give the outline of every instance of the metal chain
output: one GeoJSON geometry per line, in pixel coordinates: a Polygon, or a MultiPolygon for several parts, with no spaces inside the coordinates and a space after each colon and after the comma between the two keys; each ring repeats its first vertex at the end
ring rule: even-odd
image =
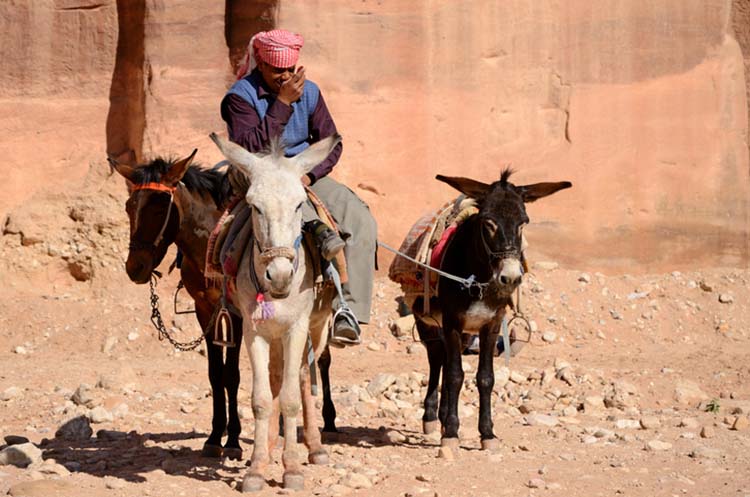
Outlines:
{"type": "Polygon", "coordinates": [[[150,290],[150,301],[152,309],[151,322],[158,332],[158,337],[160,341],[166,339],[177,349],[181,351],[190,351],[196,349],[203,341],[208,331],[207,330],[198,338],[188,342],[179,342],[174,339],[166,328],[163,322],[158,306],[159,298],[155,290],[157,279],[156,275],[153,275],[149,282],[150,290]]]}

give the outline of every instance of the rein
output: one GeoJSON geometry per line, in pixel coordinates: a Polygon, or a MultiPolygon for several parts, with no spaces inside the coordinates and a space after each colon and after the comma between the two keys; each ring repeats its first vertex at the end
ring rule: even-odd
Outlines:
{"type": "Polygon", "coordinates": [[[208,332],[209,326],[207,330],[197,338],[188,342],[179,342],[174,339],[166,328],[158,308],[159,298],[155,290],[157,282],[157,274],[152,274],[152,278],[149,282],[150,290],[150,301],[152,309],[151,322],[158,332],[158,337],[160,341],[166,339],[177,349],[181,351],[190,351],[196,349],[204,339],[208,332]]]}

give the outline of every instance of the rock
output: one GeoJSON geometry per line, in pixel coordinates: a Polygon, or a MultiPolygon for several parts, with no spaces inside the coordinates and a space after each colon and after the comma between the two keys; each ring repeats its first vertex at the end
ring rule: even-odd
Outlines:
{"type": "Polygon", "coordinates": [[[390,430],[386,433],[385,437],[390,443],[394,444],[398,444],[402,443],[406,441],[406,436],[399,432],[395,430],[390,430]]]}
{"type": "Polygon", "coordinates": [[[682,418],[679,425],[681,427],[695,429],[699,427],[700,425],[697,419],[693,418],[682,418]]]}
{"type": "Polygon", "coordinates": [[[455,460],[455,456],[451,447],[447,446],[441,446],[438,451],[438,453],[437,457],[443,459],[450,462],[455,460]]]}
{"type": "Polygon", "coordinates": [[[29,352],[28,351],[24,346],[18,346],[13,349],[14,353],[18,354],[19,355],[25,355],[29,352]]]}
{"type": "Polygon", "coordinates": [[[113,441],[126,439],[128,435],[126,432],[111,430],[106,430],[102,429],[97,431],[96,435],[97,439],[108,441],[113,441]]]}
{"type": "Polygon", "coordinates": [[[655,429],[660,427],[661,423],[658,417],[654,416],[645,416],[640,419],[640,426],[644,429],[655,429]]]}
{"type": "Polygon", "coordinates": [[[76,405],[80,405],[85,406],[91,408],[94,406],[95,400],[91,390],[92,390],[90,386],[86,384],[81,384],[77,389],[71,398],[71,399],[76,405]]]}
{"type": "Polygon", "coordinates": [[[543,479],[539,478],[531,478],[527,483],[528,487],[533,489],[544,488],[546,487],[546,483],[543,479]]]}
{"type": "Polygon", "coordinates": [[[746,429],[747,429],[750,424],[750,422],[747,417],[743,416],[738,416],[734,422],[731,429],[737,431],[742,431],[746,429]]]}
{"type": "Polygon", "coordinates": [[[396,382],[397,378],[395,375],[388,373],[378,373],[370,382],[367,387],[367,391],[371,396],[376,397],[382,394],[387,389],[396,382]]]}
{"type": "Polygon", "coordinates": [[[674,396],[678,403],[685,405],[689,405],[696,404],[704,400],[708,399],[708,395],[705,394],[696,383],[688,380],[680,380],[675,387],[674,396]]]}
{"type": "Polygon", "coordinates": [[[119,478],[107,476],[104,478],[105,488],[115,490],[124,488],[126,486],[126,482],[119,478]]]}
{"type": "Polygon", "coordinates": [[[509,367],[503,366],[498,368],[494,371],[494,375],[495,383],[494,388],[499,390],[503,388],[507,384],[510,379],[510,372],[509,367]]]}
{"type": "Polygon", "coordinates": [[[56,437],[65,440],[87,440],[92,436],[93,432],[88,419],[84,416],[77,416],[67,421],[59,427],[55,434],[56,437]]]}
{"type": "Polygon", "coordinates": [[[655,439],[650,441],[646,444],[646,449],[652,451],[663,451],[668,450],[672,448],[672,444],[655,439]]]}
{"type": "Polygon", "coordinates": [[[108,422],[113,422],[114,418],[113,414],[106,410],[104,407],[99,406],[89,411],[88,416],[91,423],[98,424],[108,422]]]}
{"type": "Polygon", "coordinates": [[[720,294],[718,298],[719,302],[725,304],[730,304],[734,302],[734,297],[730,294],[720,294]]]}
{"type": "Polygon", "coordinates": [[[616,429],[637,429],[641,428],[641,424],[638,420],[624,419],[618,419],[615,423],[616,429]]]}
{"type": "Polygon", "coordinates": [[[105,339],[105,341],[102,346],[102,352],[105,354],[110,355],[113,350],[116,345],[117,345],[118,341],[117,337],[113,336],[110,336],[105,339]]]}
{"type": "Polygon", "coordinates": [[[711,426],[707,425],[702,428],[700,434],[701,437],[706,439],[715,437],[715,429],[711,426]]]}
{"type": "Polygon", "coordinates": [[[407,346],[407,354],[413,355],[414,354],[418,354],[423,350],[423,346],[420,344],[416,343],[412,343],[407,346]]]}
{"type": "Polygon", "coordinates": [[[536,413],[533,413],[528,415],[524,418],[525,424],[529,426],[544,426],[551,427],[555,426],[559,424],[558,418],[549,415],[536,413]]]}
{"type": "Polygon", "coordinates": [[[527,380],[527,376],[517,371],[512,371],[509,378],[511,382],[519,384],[524,384],[527,380]]]}
{"type": "Polygon", "coordinates": [[[127,336],[128,341],[134,341],[138,339],[139,338],[139,334],[137,332],[133,331],[134,332],[130,332],[127,336]]]}
{"type": "Polygon", "coordinates": [[[556,340],[557,336],[555,332],[550,331],[548,331],[542,334],[542,340],[548,343],[552,343],[556,340]]]}
{"type": "Polygon", "coordinates": [[[702,446],[695,448],[695,449],[689,453],[689,457],[697,459],[718,459],[722,457],[723,453],[718,449],[702,446]]]}
{"type": "Polygon", "coordinates": [[[8,446],[21,444],[28,443],[30,442],[28,438],[22,436],[12,435],[8,435],[3,438],[8,446]]]}
{"type": "Polygon", "coordinates": [[[583,405],[585,414],[595,414],[599,413],[605,409],[605,403],[603,398],[598,396],[589,396],[584,399],[583,405]]]}
{"type": "Polygon", "coordinates": [[[349,473],[342,479],[341,483],[347,487],[355,489],[367,489],[372,488],[372,483],[369,478],[365,475],[360,473],[349,473]]]}
{"type": "Polygon", "coordinates": [[[547,270],[549,271],[557,269],[560,265],[556,262],[550,261],[538,261],[534,263],[534,267],[537,269],[543,270],[547,270]]]}
{"type": "Polygon", "coordinates": [[[578,281],[581,282],[585,283],[589,283],[591,282],[591,278],[589,274],[585,273],[581,273],[578,278],[578,281]]]}
{"type": "Polygon", "coordinates": [[[3,391],[0,395],[0,401],[7,401],[22,396],[23,390],[18,387],[12,386],[3,391]]]}
{"type": "Polygon", "coordinates": [[[60,480],[43,479],[35,481],[29,481],[17,484],[11,487],[8,491],[8,495],[15,497],[46,497],[69,496],[80,495],[80,489],[78,485],[66,481],[60,480]]]}
{"type": "Polygon", "coordinates": [[[368,350],[376,352],[382,350],[382,347],[376,342],[370,342],[367,346],[367,348],[368,350]]]}
{"type": "Polygon", "coordinates": [[[21,468],[25,468],[32,464],[42,462],[42,451],[33,444],[31,443],[24,443],[22,444],[12,445],[0,451],[0,465],[13,465],[21,468]]]}

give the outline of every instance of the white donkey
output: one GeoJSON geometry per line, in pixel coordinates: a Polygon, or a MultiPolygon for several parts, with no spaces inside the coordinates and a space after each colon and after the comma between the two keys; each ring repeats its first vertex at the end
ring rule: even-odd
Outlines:
{"type": "MultiPolygon", "coordinates": [[[[316,361],[326,346],[328,321],[331,316],[332,291],[315,292],[313,264],[301,241],[302,207],[307,197],[300,178],[325,159],[341,138],[338,134],[317,142],[298,155],[286,158],[279,143],[274,143],[267,153],[253,154],[238,145],[212,134],[212,139],[229,161],[243,170],[251,182],[245,199],[252,208],[253,237],[240,262],[237,279],[235,303],[242,313],[244,337],[252,365],[253,377],[252,405],[255,421],[254,448],[250,466],[243,480],[243,492],[262,490],[265,484],[263,472],[269,461],[269,422],[278,422],[271,418],[275,393],[271,389],[271,377],[281,376],[279,403],[284,422],[283,487],[301,490],[304,486],[297,435],[298,416],[301,405],[301,383],[304,396],[311,394],[306,386],[308,375],[302,361],[307,359],[308,334],[311,338],[316,361]]],[[[326,458],[314,418],[314,402],[305,402],[305,436],[308,441],[317,437],[316,443],[311,444],[310,462],[318,462],[317,457],[326,458]]]]}

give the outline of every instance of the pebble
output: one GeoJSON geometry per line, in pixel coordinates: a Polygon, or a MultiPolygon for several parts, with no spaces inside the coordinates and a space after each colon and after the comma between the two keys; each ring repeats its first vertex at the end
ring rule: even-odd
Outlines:
{"type": "Polygon", "coordinates": [[[695,429],[699,427],[700,425],[697,419],[693,418],[682,418],[679,425],[681,427],[695,429]]]}
{"type": "Polygon", "coordinates": [[[367,390],[370,395],[374,397],[377,397],[388,389],[392,385],[396,382],[397,378],[395,375],[388,373],[380,373],[374,377],[367,386],[367,390]]]}
{"type": "Polygon", "coordinates": [[[650,441],[646,445],[646,449],[652,451],[663,451],[668,450],[672,448],[672,444],[670,443],[655,439],[650,441]]]}
{"type": "Polygon", "coordinates": [[[546,331],[542,336],[542,340],[548,343],[552,343],[556,340],[557,336],[555,332],[550,331],[546,331]]]}
{"type": "Polygon", "coordinates": [[[117,337],[114,336],[110,336],[105,339],[101,349],[103,353],[109,355],[113,350],[116,345],[117,345],[118,341],[117,337]]]}
{"type": "Polygon", "coordinates": [[[24,443],[22,444],[12,445],[0,451],[0,465],[13,465],[21,468],[25,468],[31,465],[42,461],[42,451],[33,444],[31,443],[24,443]]]}
{"type": "Polygon", "coordinates": [[[20,388],[15,386],[11,386],[5,390],[0,394],[0,400],[4,401],[8,401],[21,396],[23,392],[20,388]]]}
{"type": "Polygon", "coordinates": [[[375,351],[376,352],[382,350],[382,347],[376,342],[371,342],[367,345],[367,349],[371,351],[375,351]]]}
{"type": "Polygon", "coordinates": [[[615,423],[616,429],[637,429],[641,428],[641,424],[638,420],[626,419],[618,419],[615,423]]]}
{"type": "Polygon", "coordinates": [[[399,432],[395,430],[389,430],[386,434],[386,439],[393,444],[397,444],[402,443],[406,441],[406,436],[399,432]]]}
{"type": "Polygon", "coordinates": [[[715,436],[715,430],[712,426],[706,425],[701,430],[700,434],[701,438],[707,439],[712,438],[715,436]]]}
{"type": "Polygon", "coordinates": [[[591,278],[589,274],[585,273],[581,273],[578,278],[578,281],[581,282],[585,283],[589,283],[591,282],[591,278]]]}
{"type": "Polygon", "coordinates": [[[696,448],[689,453],[689,457],[697,459],[717,459],[722,457],[722,452],[718,449],[702,446],[696,448]]]}
{"type": "Polygon", "coordinates": [[[734,297],[730,294],[720,294],[718,298],[719,302],[725,304],[730,304],[734,302],[734,297]]]}
{"type": "Polygon", "coordinates": [[[139,334],[136,332],[131,332],[127,335],[127,339],[130,341],[134,341],[138,339],[139,338],[139,334]]]}
{"type": "Polygon", "coordinates": [[[28,438],[22,436],[12,435],[8,435],[3,438],[8,446],[21,444],[28,443],[30,442],[28,438]]]}
{"type": "Polygon", "coordinates": [[[65,440],[85,440],[90,438],[93,432],[88,419],[84,416],[77,416],[67,421],[60,426],[55,434],[56,437],[65,440]]]}
{"type": "Polygon", "coordinates": [[[658,417],[654,416],[645,416],[640,419],[640,426],[644,429],[655,429],[660,427],[661,423],[658,417]]]}
{"type": "Polygon", "coordinates": [[[108,489],[115,490],[124,488],[126,484],[122,479],[108,476],[104,478],[105,487],[108,489]]]}
{"type": "Polygon", "coordinates": [[[549,415],[536,413],[532,413],[525,417],[525,424],[529,426],[545,426],[550,427],[557,426],[559,422],[558,418],[549,415]]]}
{"type": "Polygon", "coordinates": [[[534,267],[538,269],[545,270],[550,270],[550,271],[558,268],[559,266],[560,265],[556,262],[552,261],[538,261],[534,263],[534,267]]]}
{"type": "Polygon", "coordinates": [[[113,422],[114,418],[113,414],[106,410],[104,407],[99,406],[89,410],[88,417],[91,423],[98,424],[108,422],[113,422]]]}
{"type": "Polygon", "coordinates": [[[369,478],[365,475],[360,473],[349,473],[342,479],[341,484],[347,487],[355,489],[367,489],[372,488],[373,485],[369,478]]]}
{"type": "Polygon", "coordinates": [[[737,431],[742,431],[747,429],[750,424],[747,417],[743,416],[738,416],[734,422],[731,429],[737,431]]]}
{"type": "Polygon", "coordinates": [[[27,349],[23,346],[18,346],[14,348],[14,353],[18,354],[19,355],[25,355],[28,353],[27,349]]]}
{"type": "Polygon", "coordinates": [[[528,487],[533,489],[544,488],[546,487],[546,483],[543,479],[539,478],[531,478],[527,483],[528,487]]]}

